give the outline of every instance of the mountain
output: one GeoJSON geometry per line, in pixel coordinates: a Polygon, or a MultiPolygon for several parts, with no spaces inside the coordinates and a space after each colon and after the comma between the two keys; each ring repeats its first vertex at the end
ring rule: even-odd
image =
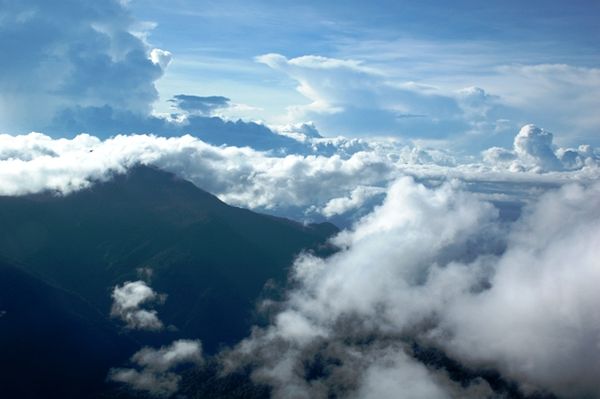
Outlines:
{"type": "MultiPolygon", "coordinates": [[[[85,358],[77,369],[85,371],[87,365],[105,366],[107,360],[126,359],[142,345],[161,345],[179,338],[201,339],[205,353],[215,353],[220,347],[234,343],[248,334],[251,325],[260,321],[254,311],[256,302],[264,292],[264,287],[283,284],[294,257],[304,250],[325,256],[334,250],[325,241],[338,230],[331,224],[306,225],[230,206],[192,184],[169,173],[148,166],[138,166],[105,182],[98,182],[89,188],[64,196],[48,193],[14,197],[0,197],[0,256],[2,268],[2,291],[0,307],[13,306],[0,321],[5,325],[10,316],[21,312],[29,318],[11,326],[10,334],[2,330],[3,346],[9,347],[16,342],[32,349],[23,356],[32,359],[34,347],[58,382],[63,365],[53,368],[52,361],[59,362],[57,351],[80,351],[85,358]],[[125,329],[120,321],[110,317],[112,289],[119,284],[140,279],[140,269],[153,290],[166,296],[164,303],[155,305],[159,319],[168,327],[158,332],[138,332],[125,329]],[[88,353],[75,345],[87,345],[88,341],[107,343],[88,353]],[[76,332],[82,338],[70,347],[68,335],[76,332]],[[50,320],[64,320],[54,331],[50,320]],[[58,339],[62,346],[53,346],[53,339],[58,339]]],[[[3,360],[2,372],[6,378],[11,378],[11,365],[3,360]]],[[[98,382],[97,374],[90,373],[90,386],[98,382]]],[[[69,371],[61,377],[69,379],[69,371]]]]}
{"type": "Polygon", "coordinates": [[[125,360],[124,354],[136,347],[136,343],[119,333],[118,329],[81,298],[46,283],[17,268],[0,263],[0,351],[1,355],[0,396],[7,398],[61,398],[80,397],[92,390],[101,389],[108,368],[125,360]]]}

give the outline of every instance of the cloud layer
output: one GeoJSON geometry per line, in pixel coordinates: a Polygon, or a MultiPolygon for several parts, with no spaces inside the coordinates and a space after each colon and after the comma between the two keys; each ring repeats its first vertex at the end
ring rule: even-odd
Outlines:
{"type": "Polygon", "coordinates": [[[316,155],[293,154],[285,155],[237,147],[215,147],[191,136],[166,138],[149,135],[122,135],[104,140],[84,134],[71,139],[54,139],[39,133],[18,136],[0,135],[0,195],[20,195],[50,190],[64,194],[87,187],[97,181],[109,179],[113,173],[122,173],[135,164],[150,164],[175,173],[231,204],[303,219],[346,216],[367,210],[381,201],[383,192],[396,178],[407,175],[433,183],[456,178],[468,183],[468,189],[497,202],[522,202],[548,188],[572,181],[586,182],[598,178],[598,152],[587,145],[572,149],[554,148],[550,135],[531,125],[526,125],[516,137],[514,150],[495,148],[485,151],[482,158],[462,158],[446,151],[418,147],[385,140],[361,140],[310,138],[305,135],[306,146],[314,146],[318,151],[316,155]]]}
{"type": "Polygon", "coordinates": [[[294,265],[291,289],[269,327],[257,329],[228,356],[229,368],[248,362],[257,365],[253,378],[273,386],[275,397],[326,397],[331,394],[362,398],[375,396],[408,398],[431,397],[488,397],[493,389],[483,380],[455,381],[441,365],[427,367],[418,361],[413,345],[438,348],[472,369],[493,367],[506,377],[518,382],[522,393],[549,392],[566,397],[594,397],[600,394],[594,376],[600,372],[600,321],[594,309],[600,298],[594,284],[600,276],[596,257],[600,234],[600,185],[595,183],[590,186],[570,185],[544,195],[527,209],[519,221],[508,225],[499,220],[497,210],[490,204],[463,190],[461,186],[449,183],[431,190],[409,178],[401,178],[391,186],[383,204],[349,230],[340,233],[334,240],[342,251],[325,260],[308,255],[299,258],[294,265]]]}

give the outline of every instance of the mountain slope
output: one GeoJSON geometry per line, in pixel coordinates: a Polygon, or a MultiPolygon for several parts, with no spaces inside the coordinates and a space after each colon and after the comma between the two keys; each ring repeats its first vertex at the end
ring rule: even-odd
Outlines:
{"type": "Polygon", "coordinates": [[[64,197],[48,194],[19,197],[0,197],[0,254],[22,265],[31,273],[59,287],[76,293],[107,313],[110,307],[110,290],[115,284],[137,279],[136,270],[143,267],[153,269],[151,287],[169,296],[159,313],[166,323],[175,325],[181,332],[201,336],[210,351],[220,343],[228,343],[243,336],[248,325],[249,310],[268,279],[282,280],[294,256],[305,248],[326,253],[329,249],[322,244],[336,229],[331,225],[306,226],[284,219],[259,214],[226,205],[215,197],[172,175],[149,167],[136,167],[126,175],[117,175],[110,181],[64,197]]]}
{"type": "Polygon", "coordinates": [[[0,263],[0,350],[1,356],[0,393],[6,398],[61,398],[80,397],[91,390],[100,389],[108,368],[114,364],[125,360],[127,352],[137,347],[136,343],[124,336],[89,304],[72,294],[51,286],[16,268],[0,263]]]}
{"type": "MultiPolygon", "coordinates": [[[[150,167],[139,166],[122,175],[66,196],[59,196],[49,193],[16,197],[0,197],[0,256],[10,273],[20,270],[27,279],[13,276],[5,281],[32,280],[36,283],[5,283],[15,287],[3,294],[2,300],[16,304],[23,303],[31,314],[50,312],[64,318],[72,313],[73,301],[63,301],[49,311],[35,305],[56,303],[46,298],[66,293],[93,311],[78,319],[84,324],[106,322],[129,342],[136,341],[137,345],[103,350],[108,357],[125,359],[143,345],[162,345],[179,338],[201,339],[205,353],[214,353],[222,346],[234,343],[248,334],[250,326],[257,321],[253,310],[268,281],[284,282],[288,268],[297,254],[306,249],[325,256],[333,250],[325,241],[338,230],[332,224],[306,225],[229,206],[212,195],[173,175],[150,167]],[[110,318],[111,293],[115,285],[140,279],[141,268],[148,285],[157,292],[167,296],[164,304],[155,306],[159,319],[168,327],[158,332],[138,332],[125,329],[120,321],[110,318]],[[34,294],[26,305],[21,299],[29,297],[29,292],[34,294]],[[39,296],[43,290],[54,292],[39,296]]],[[[85,331],[82,339],[114,341],[114,331],[97,336],[80,326],[72,328],[85,331]]],[[[22,330],[21,341],[33,343],[39,336],[22,330]]],[[[38,347],[40,357],[51,359],[58,354],[49,349],[46,354],[38,347]]],[[[101,362],[91,353],[87,363],[101,362]]],[[[7,342],[17,339],[19,326],[7,342]]],[[[35,328],[43,335],[45,327],[42,323],[35,328]]],[[[2,372],[10,368],[3,365],[2,372]]]]}

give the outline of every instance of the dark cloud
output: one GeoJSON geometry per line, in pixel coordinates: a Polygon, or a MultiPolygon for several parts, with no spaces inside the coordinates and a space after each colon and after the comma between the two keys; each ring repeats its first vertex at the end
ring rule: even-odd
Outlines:
{"type": "Polygon", "coordinates": [[[174,96],[170,101],[174,104],[174,106],[180,110],[194,115],[211,116],[215,110],[226,108],[229,106],[230,99],[222,96],[208,96],[204,97],[192,95],[179,94],[174,96]]]}
{"type": "Polygon", "coordinates": [[[49,131],[63,135],[72,136],[80,132],[85,132],[95,134],[101,137],[110,137],[118,134],[147,133],[163,136],[180,136],[186,134],[190,134],[214,145],[223,145],[243,147],[249,147],[263,151],[273,151],[280,154],[311,152],[310,145],[304,144],[293,138],[279,134],[262,124],[240,120],[234,121],[228,121],[218,117],[204,116],[195,114],[185,115],[183,120],[170,120],[160,117],[141,114],[125,110],[119,110],[106,105],[101,107],[84,107],[76,106],[60,111],[52,122],[49,131]]]}

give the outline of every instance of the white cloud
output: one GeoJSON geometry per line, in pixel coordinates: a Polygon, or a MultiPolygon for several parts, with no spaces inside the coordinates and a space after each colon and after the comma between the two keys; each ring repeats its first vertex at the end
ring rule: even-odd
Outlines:
{"type": "Polygon", "coordinates": [[[515,138],[512,151],[503,148],[493,147],[483,152],[483,157],[486,162],[495,166],[508,168],[515,171],[524,170],[530,170],[536,172],[543,172],[557,170],[573,170],[580,169],[587,165],[596,164],[600,157],[590,146],[581,146],[577,149],[565,148],[557,148],[553,143],[553,134],[531,124],[522,127],[515,138]]]}
{"type": "Polygon", "coordinates": [[[271,326],[257,330],[228,355],[231,363],[250,361],[258,365],[253,378],[273,386],[277,397],[325,397],[327,392],[347,389],[364,398],[376,391],[383,397],[419,397],[418,392],[427,392],[426,397],[476,397],[487,396],[457,387],[443,371],[417,364],[411,356],[410,343],[415,341],[447,350],[453,357],[474,370],[481,366],[498,369],[505,377],[518,382],[524,391],[546,390],[565,397],[594,397],[599,394],[596,377],[600,371],[600,320],[595,309],[600,297],[594,283],[600,278],[596,253],[600,243],[600,184],[596,182],[588,186],[570,185],[544,195],[526,210],[523,217],[510,226],[499,219],[493,206],[464,191],[459,183],[447,183],[431,190],[405,177],[392,185],[382,206],[334,239],[342,250],[326,260],[306,255],[295,261],[292,287],[271,326]],[[319,360],[327,372],[308,378],[305,365],[319,360]],[[399,381],[410,381],[401,387],[399,381]]]}
{"type": "Polygon", "coordinates": [[[201,346],[199,341],[183,340],[177,340],[167,347],[162,347],[157,350],[150,348],[144,348],[132,356],[132,361],[145,368],[160,371],[165,371],[171,369],[177,365],[186,362],[200,363],[202,360],[201,346]]]}
{"type": "Polygon", "coordinates": [[[544,170],[551,170],[560,169],[561,165],[554,152],[552,145],[553,135],[533,125],[525,125],[518,133],[514,140],[514,150],[517,156],[526,163],[532,164],[540,167],[544,170]]]}
{"type": "Polygon", "coordinates": [[[203,362],[201,342],[196,340],[177,340],[170,345],[155,349],[146,347],[137,352],[132,356],[131,361],[139,368],[115,368],[110,370],[108,378],[113,381],[128,384],[132,389],[147,392],[154,396],[163,397],[171,396],[177,391],[181,377],[171,370],[182,364],[188,363],[199,364],[203,362]]]}
{"type": "Polygon", "coordinates": [[[350,133],[397,135],[414,138],[440,138],[467,133],[493,133],[497,127],[498,115],[492,115],[491,111],[499,109],[499,100],[479,87],[470,87],[460,90],[445,89],[410,81],[399,81],[375,68],[369,67],[356,60],[346,60],[309,55],[290,59],[278,54],[268,54],[256,57],[257,61],[284,73],[298,83],[297,90],[311,102],[307,104],[291,106],[289,117],[290,121],[313,119],[330,134],[340,130],[350,133]]]}
{"type": "Polygon", "coordinates": [[[172,53],[168,51],[157,48],[155,48],[150,51],[150,60],[155,64],[159,65],[163,71],[168,67],[172,60],[172,53]]]}
{"type": "Polygon", "coordinates": [[[174,373],[156,373],[123,368],[124,369],[111,369],[109,375],[109,379],[115,382],[123,383],[129,385],[133,389],[140,391],[144,391],[158,397],[169,397],[177,391],[181,377],[174,373]]]}
{"type": "Polygon", "coordinates": [[[127,282],[120,286],[115,286],[112,293],[113,304],[111,310],[111,316],[119,318],[126,323],[127,328],[131,329],[152,330],[159,330],[163,328],[163,324],[158,318],[156,310],[141,309],[142,306],[154,302],[162,302],[166,299],[164,295],[159,295],[143,281],[139,280],[134,282],[127,282]]]}
{"type": "Polygon", "coordinates": [[[326,217],[330,217],[336,215],[345,213],[353,209],[361,207],[366,201],[377,195],[385,192],[385,189],[380,187],[358,186],[351,192],[349,197],[345,197],[333,198],[326,203],[321,212],[326,217]]]}
{"type": "MultiPolygon", "coordinates": [[[[256,60],[285,75],[297,84],[297,91],[307,99],[308,103],[289,106],[288,122],[313,119],[326,134],[390,135],[420,139],[433,139],[454,138],[448,145],[468,151],[479,150],[492,145],[506,145],[511,132],[530,120],[560,134],[558,143],[564,146],[586,141],[598,146],[597,130],[600,125],[596,110],[600,107],[596,93],[600,88],[600,69],[563,64],[528,64],[526,55],[521,64],[508,64],[505,57],[493,56],[482,64],[475,65],[467,58],[450,67],[457,68],[451,75],[440,71],[440,63],[433,60],[417,67],[410,60],[401,44],[383,43],[383,54],[399,54],[395,60],[378,59],[377,43],[353,43],[367,46],[366,53],[354,47],[343,53],[346,58],[330,58],[311,55],[291,58],[276,54],[259,55],[256,60]],[[469,73],[468,66],[477,68],[469,73]],[[363,58],[366,62],[358,61],[356,57],[363,58]],[[430,70],[425,75],[422,69],[430,70]]],[[[435,54],[434,59],[447,52],[440,43],[432,49],[423,43],[416,46],[418,53],[426,49],[435,54]]],[[[484,45],[480,43],[469,51],[481,51],[484,45]]],[[[457,61],[455,56],[448,63],[457,61]]]]}
{"type": "Polygon", "coordinates": [[[0,195],[19,195],[49,191],[65,194],[85,188],[98,181],[106,181],[115,173],[124,173],[129,167],[139,164],[154,165],[191,181],[230,204],[306,219],[317,217],[324,212],[330,215],[346,210],[348,214],[377,203],[375,193],[385,188],[398,177],[407,175],[434,182],[455,178],[469,183],[469,189],[475,191],[483,189],[492,182],[509,194],[516,185],[524,187],[513,200],[523,201],[523,191],[534,193],[548,186],[573,181],[586,182],[599,177],[598,155],[590,146],[583,146],[577,149],[556,149],[556,155],[565,166],[562,171],[546,172],[535,164],[525,164],[513,151],[493,149],[485,153],[486,164],[475,158],[464,158],[447,151],[421,147],[388,140],[336,139],[312,138],[310,142],[324,155],[307,155],[293,154],[285,156],[244,148],[211,146],[191,136],[165,138],[148,135],[122,135],[103,140],[84,134],[71,139],[54,139],[39,133],[18,136],[0,135],[0,195]],[[490,156],[495,151],[501,155],[490,156]],[[357,187],[369,187],[366,191],[357,187]]]}
{"type": "Polygon", "coordinates": [[[595,285],[600,277],[600,268],[597,261],[597,250],[600,246],[600,185],[596,183],[588,188],[572,185],[544,196],[515,226],[508,238],[508,250],[495,261],[495,273],[490,282],[491,288],[478,294],[463,296],[445,310],[445,326],[453,332],[452,337],[445,345],[460,357],[476,363],[483,362],[495,364],[511,377],[534,386],[541,386],[565,397],[595,397],[600,395],[596,377],[600,371],[600,318],[595,310],[600,299],[600,294],[595,285]]]}
{"type": "Polygon", "coordinates": [[[386,398],[411,399],[446,399],[451,397],[432,377],[426,367],[410,358],[402,350],[394,353],[385,353],[365,370],[359,391],[355,394],[355,399],[382,399],[386,398]]]}
{"type": "MultiPolygon", "coordinates": [[[[307,255],[299,259],[294,266],[293,282],[296,288],[289,293],[285,305],[272,326],[263,331],[257,330],[252,338],[244,342],[233,356],[248,356],[262,366],[256,373],[257,379],[275,386],[279,397],[287,397],[287,385],[292,384],[307,397],[315,397],[315,384],[303,384],[304,376],[300,364],[307,361],[306,354],[323,341],[336,343],[341,360],[332,368],[345,375],[354,371],[361,382],[357,387],[347,381],[340,384],[366,394],[374,382],[395,374],[389,369],[397,369],[397,380],[410,378],[415,392],[428,392],[437,397],[445,397],[424,367],[408,359],[398,337],[434,316],[443,309],[445,302],[477,280],[476,273],[468,278],[464,269],[450,263],[468,256],[466,247],[484,242],[486,250],[493,251],[496,245],[490,237],[495,237],[496,228],[493,222],[497,212],[493,207],[457,190],[453,184],[446,184],[432,191],[408,178],[402,178],[392,185],[382,206],[360,221],[352,230],[341,233],[334,241],[342,250],[326,260],[307,255]],[[394,356],[389,368],[378,363],[382,356],[394,356]],[[373,335],[373,347],[353,342],[373,335]],[[445,270],[444,277],[429,277],[441,274],[445,270]],[[348,359],[358,358],[353,365],[348,359]],[[276,374],[268,370],[279,370],[276,374]],[[362,370],[370,370],[363,375],[362,370]]],[[[322,383],[328,385],[332,382],[325,378],[322,383]]]]}

